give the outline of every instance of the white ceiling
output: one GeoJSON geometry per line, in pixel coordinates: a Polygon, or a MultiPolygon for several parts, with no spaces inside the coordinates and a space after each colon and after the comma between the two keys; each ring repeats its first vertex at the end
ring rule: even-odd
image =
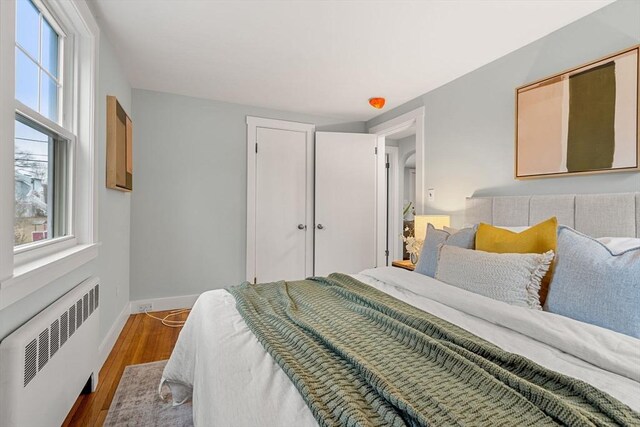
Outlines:
{"type": "Polygon", "coordinates": [[[133,87],[283,110],[341,118],[347,120],[367,120],[381,113],[368,105],[367,100],[374,95],[388,98],[384,111],[399,105],[496,59],[612,2],[612,0],[435,0],[413,1],[330,1],[99,0],[94,0],[98,20],[112,42],[133,87]]]}

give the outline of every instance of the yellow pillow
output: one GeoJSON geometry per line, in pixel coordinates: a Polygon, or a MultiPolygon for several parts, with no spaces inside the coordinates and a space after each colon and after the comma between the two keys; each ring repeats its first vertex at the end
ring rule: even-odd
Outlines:
{"type": "MultiPolygon", "coordinates": [[[[542,254],[552,249],[556,254],[557,246],[557,217],[553,217],[519,233],[496,227],[483,223],[479,224],[476,236],[476,250],[498,253],[535,253],[542,254]]],[[[541,284],[540,295],[540,304],[544,305],[553,273],[554,263],[550,267],[541,284]]]]}

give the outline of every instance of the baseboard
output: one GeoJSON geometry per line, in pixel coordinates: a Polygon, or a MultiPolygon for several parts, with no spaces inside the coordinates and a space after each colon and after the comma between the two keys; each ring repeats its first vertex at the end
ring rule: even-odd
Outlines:
{"type": "Polygon", "coordinates": [[[99,346],[98,349],[99,362],[97,372],[101,369],[110,353],[127,321],[131,311],[129,302],[124,305],[122,310],[111,327],[107,335],[99,346]]]}
{"type": "Polygon", "coordinates": [[[190,295],[171,297],[148,299],[138,300],[130,302],[131,314],[135,314],[147,311],[160,311],[177,309],[190,308],[194,305],[199,295],[195,294],[196,295],[190,295]],[[141,306],[148,306],[142,309],[141,306]]]}
{"type": "Polygon", "coordinates": [[[96,373],[98,373],[106,361],[125,325],[130,315],[142,312],[137,308],[141,305],[151,304],[151,308],[147,311],[159,311],[186,308],[192,308],[199,295],[187,295],[183,296],[149,299],[132,301],[125,304],[122,310],[112,325],[109,331],[98,348],[98,355],[99,359],[96,369],[96,373]]]}

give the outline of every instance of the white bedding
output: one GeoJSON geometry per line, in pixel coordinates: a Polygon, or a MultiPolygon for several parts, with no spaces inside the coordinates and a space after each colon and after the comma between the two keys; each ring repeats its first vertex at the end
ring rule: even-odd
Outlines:
{"type": "MultiPolygon", "coordinates": [[[[636,411],[640,411],[640,340],[550,313],[512,306],[450,286],[429,277],[397,268],[379,268],[361,272],[352,277],[461,327],[511,352],[523,355],[545,367],[582,380],[612,395],[636,411]]],[[[237,311],[234,298],[226,290],[214,290],[201,295],[193,308],[164,372],[163,379],[170,386],[175,404],[192,397],[195,426],[317,426],[316,421],[292,383],[250,331],[237,311]]]]}

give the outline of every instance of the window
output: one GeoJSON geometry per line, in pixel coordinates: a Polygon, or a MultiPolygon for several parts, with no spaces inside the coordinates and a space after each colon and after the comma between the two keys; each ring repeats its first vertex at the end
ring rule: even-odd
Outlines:
{"type": "Polygon", "coordinates": [[[15,196],[14,246],[18,246],[44,240],[60,237],[67,235],[66,206],[67,206],[68,174],[67,162],[69,142],[52,133],[35,125],[19,115],[15,122],[15,196]]]}
{"type": "Polygon", "coordinates": [[[28,107],[57,123],[59,119],[61,85],[60,70],[60,51],[61,37],[41,11],[29,0],[17,0],[16,11],[16,99],[28,107]]]}
{"type": "Polygon", "coordinates": [[[61,57],[62,31],[54,30],[53,19],[45,16],[44,9],[38,9],[31,0],[16,0],[15,66],[15,95],[19,108],[15,120],[14,173],[15,184],[14,247],[45,241],[67,236],[70,231],[68,202],[70,177],[68,176],[72,141],[61,134],[67,129],[57,127],[61,121],[62,90],[61,57]]]}
{"type": "Polygon", "coordinates": [[[0,108],[0,160],[0,310],[12,304],[95,258],[98,252],[96,201],[95,148],[96,72],[99,44],[99,29],[87,2],[62,0],[0,0],[0,108]]]}

